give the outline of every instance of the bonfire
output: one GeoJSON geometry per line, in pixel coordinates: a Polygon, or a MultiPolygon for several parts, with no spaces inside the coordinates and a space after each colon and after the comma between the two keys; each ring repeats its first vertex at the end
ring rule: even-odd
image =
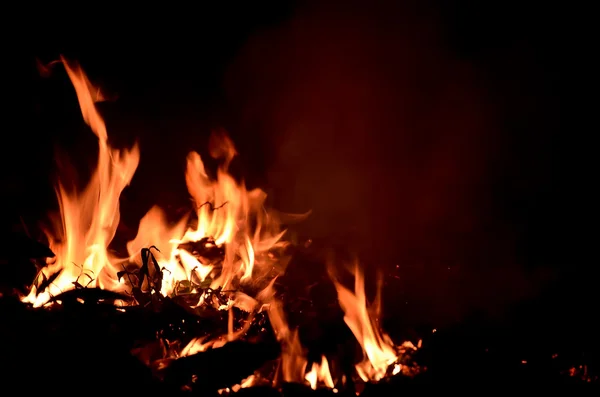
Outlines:
{"type": "Polygon", "coordinates": [[[141,154],[138,145],[125,149],[114,148],[109,143],[107,128],[95,104],[103,99],[100,90],[90,82],[79,64],[61,59],[75,90],[83,118],[98,140],[97,165],[83,190],[60,176],[55,185],[60,212],[46,233],[53,256],[47,259],[21,302],[38,310],[51,311],[66,310],[74,305],[100,306],[111,312],[162,319],[148,336],[138,338],[130,353],[152,370],[155,378],[180,390],[233,393],[245,388],[264,386],[280,389],[292,384],[311,389],[325,389],[334,393],[361,389],[364,384],[380,382],[395,376],[414,376],[422,370],[412,358],[420,343],[395,343],[379,326],[381,302],[366,299],[364,274],[357,262],[344,267],[350,271],[339,277],[340,263],[329,263],[325,266],[331,287],[336,291],[338,308],[359,349],[351,371],[333,354],[312,354],[303,346],[298,327],[290,325],[279,284],[297,248],[286,239],[286,225],[290,219],[299,220],[309,214],[290,216],[265,207],[266,194],[260,189],[249,190],[227,171],[237,153],[234,144],[224,131],[214,133],[209,143],[210,155],[220,164],[215,173],[208,170],[197,152],[188,153],[185,180],[194,205],[186,216],[172,223],[163,208],[155,206],[140,220],[137,236],[127,243],[125,256],[108,249],[120,225],[119,198],[134,176],[141,154]],[[239,363],[218,379],[206,375],[214,357],[237,355],[239,363]],[[355,281],[351,289],[341,281],[347,276],[355,281]]]}

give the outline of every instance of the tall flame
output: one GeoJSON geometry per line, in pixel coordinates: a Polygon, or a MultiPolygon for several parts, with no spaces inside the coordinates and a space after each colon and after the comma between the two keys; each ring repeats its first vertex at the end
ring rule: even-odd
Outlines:
{"type": "Polygon", "coordinates": [[[121,150],[112,148],[108,143],[108,137],[105,124],[94,103],[102,99],[97,88],[92,85],[78,64],[70,63],[63,58],[62,62],[75,89],[83,118],[97,137],[99,146],[97,165],[86,187],[80,191],[71,191],[65,187],[66,181],[59,179],[56,188],[61,217],[52,231],[47,233],[51,248],[56,254],[56,261],[50,264],[40,273],[29,295],[23,299],[37,307],[47,302],[53,295],[72,288],[81,275],[85,279],[84,285],[113,289],[117,288],[114,268],[112,267],[107,248],[114,236],[120,219],[119,206],[119,197],[124,188],[130,183],[139,162],[139,150],[137,144],[131,149],[121,150]],[[60,272],[50,285],[38,294],[37,288],[41,279],[49,280],[56,272],[60,272]]]}
{"type": "MultiPolygon", "coordinates": [[[[139,150],[137,144],[131,150],[116,150],[109,145],[106,126],[95,105],[101,98],[99,90],[92,85],[81,68],[62,59],[64,65],[77,94],[83,118],[98,138],[99,149],[97,165],[85,190],[72,192],[64,187],[67,181],[59,180],[56,188],[61,218],[54,230],[47,232],[51,248],[56,254],[57,262],[49,262],[36,279],[29,294],[23,300],[38,306],[45,304],[52,296],[73,288],[83,276],[83,286],[96,287],[117,291],[132,289],[126,279],[118,275],[127,262],[141,267],[142,261],[140,251],[152,245],[160,248],[155,258],[164,272],[159,292],[166,296],[173,293],[182,281],[194,279],[203,283],[208,277],[211,289],[235,287],[241,285],[255,283],[282,272],[271,256],[273,248],[282,248],[286,244],[280,239],[286,231],[280,229],[278,219],[263,208],[266,195],[260,188],[249,191],[228,173],[228,168],[236,153],[233,143],[224,133],[213,134],[210,144],[211,157],[221,161],[214,180],[210,179],[199,153],[191,152],[187,159],[186,180],[187,188],[196,205],[195,213],[197,220],[194,225],[186,217],[172,225],[161,208],[153,206],[141,220],[136,237],[127,244],[129,259],[110,258],[107,249],[115,234],[119,221],[119,197],[124,188],[130,183],[139,162],[139,150]],[[195,251],[218,246],[224,250],[224,261],[216,263],[195,251]]],[[[239,294],[240,305],[247,305],[249,301],[239,294]]]]}
{"type": "Polygon", "coordinates": [[[408,349],[417,350],[411,342],[404,342],[398,349],[387,334],[381,331],[378,325],[379,304],[375,305],[377,310],[369,310],[365,292],[364,275],[356,262],[353,273],[355,282],[354,293],[334,279],[333,281],[337,291],[339,303],[345,315],[344,320],[361,346],[364,354],[364,359],[356,365],[357,373],[363,381],[378,381],[384,378],[391,366],[392,374],[396,374],[403,370],[402,366],[398,361],[400,355],[408,349]]]}
{"type": "MultiPolygon", "coordinates": [[[[192,309],[208,301],[219,309],[229,311],[228,332],[223,335],[190,339],[174,356],[180,357],[219,347],[244,335],[258,310],[266,309],[273,329],[282,349],[279,365],[280,378],[285,382],[306,383],[313,389],[323,386],[337,392],[325,356],[308,370],[308,361],[297,331],[289,328],[281,301],[276,298],[274,282],[285,269],[286,262],[280,260],[274,249],[286,247],[279,217],[264,208],[266,194],[260,189],[249,190],[229,173],[229,167],[236,153],[233,143],[224,133],[214,133],[210,142],[210,155],[219,162],[214,178],[210,178],[200,154],[189,152],[185,174],[187,189],[195,204],[194,212],[172,224],[161,207],[152,207],[140,221],[136,237],[127,243],[128,258],[116,258],[107,252],[119,224],[119,198],[125,187],[129,185],[138,165],[140,153],[137,144],[130,149],[118,150],[109,146],[106,126],[96,107],[96,102],[102,100],[99,92],[90,82],[80,67],[61,59],[75,89],[83,118],[97,137],[99,147],[97,164],[85,189],[73,191],[65,187],[68,180],[59,179],[56,188],[61,218],[47,234],[51,247],[57,258],[40,272],[24,301],[38,307],[47,303],[52,296],[76,287],[95,287],[122,292],[140,292],[146,273],[134,283],[129,276],[142,273],[129,272],[129,267],[148,265],[148,255],[155,261],[153,271],[162,273],[153,280],[150,295],[172,296],[185,293],[193,302],[186,301],[192,309]],[[248,317],[241,327],[234,329],[234,306],[247,313],[248,317]],[[214,291],[228,291],[226,302],[211,295],[214,291]],[[149,254],[151,245],[158,249],[149,254]]],[[[363,349],[365,359],[355,367],[363,381],[377,381],[391,373],[406,372],[397,359],[408,349],[417,349],[408,341],[398,348],[377,325],[378,314],[369,309],[365,295],[364,277],[357,264],[354,272],[355,280],[354,293],[334,280],[340,305],[345,314],[344,319],[363,349]]],[[[258,379],[252,375],[235,387],[240,388],[252,385],[258,379]]]]}

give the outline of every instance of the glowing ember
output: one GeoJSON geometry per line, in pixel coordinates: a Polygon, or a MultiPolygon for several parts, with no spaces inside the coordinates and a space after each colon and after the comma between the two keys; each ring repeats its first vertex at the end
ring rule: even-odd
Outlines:
{"type": "MultiPolygon", "coordinates": [[[[273,363],[274,375],[266,375],[259,370],[228,388],[220,389],[218,393],[226,393],[267,381],[276,386],[283,382],[305,384],[313,389],[328,388],[337,393],[334,385],[344,383],[345,378],[335,380],[330,371],[330,364],[324,356],[310,367],[297,330],[289,329],[283,305],[275,293],[275,280],[286,271],[287,260],[283,250],[287,246],[278,216],[264,208],[266,194],[258,189],[249,191],[228,173],[228,168],[236,153],[233,143],[224,133],[214,134],[210,142],[210,155],[221,163],[213,180],[209,177],[199,153],[191,152],[187,157],[186,181],[188,192],[196,204],[193,213],[171,224],[162,208],[152,207],[141,220],[136,237],[126,245],[128,255],[121,258],[109,254],[108,249],[119,223],[119,196],[132,179],[139,161],[138,145],[129,150],[114,149],[109,145],[106,127],[94,104],[101,98],[98,90],[92,86],[80,67],[62,59],[77,94],[83,118],[97,137],[99,147],[97,167],[82,191],[66,187],[67,180],[59,180],[56,190],[61,216],[47,235],[56,258],[39,273],[28,295],[21,300],[36,307],[61,303],[51,297],[72,289],[97,288],[122,294],[121,306],[138,305],[142,306],[176,300],[190,315],[198,315],[207,309],[226,318],[228,328],[217,333],[195,334],[181,340],[160,336],[158,360],[149,347],[134,349],[133,354],[158,371],[164,370],[175,360],[190,357],[244,338],[257,317],[267,315],[275,338],[281,347],[281,355],[273,363]]],[[[355,367],[362,381],[377,381],[399,372],[410,373],[410,369],[398,361],[407,350],[417,350],[409,341],[398,348],[377,326],[376,316],[369,312],[364,291],[364,277],[356,268],[354,293],[334,281],[347,324],[362,347],[366,358],[355,367]]],[[[177,324],[170,324],[171,328],[181,329],[188,325],[182,320],[177,324]]],[[[193,384],[198,380],[195,374],[190,380],[193,384]]],[[[122,312],[128,307],[117,307],[122,312]]]]}

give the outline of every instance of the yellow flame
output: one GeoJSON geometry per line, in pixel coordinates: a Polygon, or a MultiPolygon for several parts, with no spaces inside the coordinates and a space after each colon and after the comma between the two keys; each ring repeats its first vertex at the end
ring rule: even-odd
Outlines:
{"type": "Polygon", "coordinates": [[[97,166],[86,187],[81,191],[71,191],[64,186],[68,181],[58,180],[56,190],[61,216],[53,230],[47,233],[51,248],[55,253],[57,259],[43,270],[43,275],[47,279],[56,272],[61,271],[57,278],[43,291],[38,294],[37,287],[33,286],[28,296],[23,299],[37,307],[43,305],[54,295],[73,288],[80,275],[85,275],[85,285],[117,290],[118,286],[107,248],[114,236],[120,219],[119,206],[119,197],[124,188],[130,183],[139,162],[139,150],[137,144],[130,150],[120,150],[112,148],[108,143],[108,137],[105,124],[96,107],[95,103],[103,98],[98,96],[99,91],[90,82],[79,65],[68,63],[63,57],[62,62],[75,89],[84,120],[98,138],[99,148],[97,166]]]}
{"type": "Polygon", "coordinates": [[[191,272],[196,271],[202,281],[210,274],[214,267],[207,258],[200,257],[178,247],[184,244],[206,240],[206,244],[214,245],[225,248],[224,259],[219,272],[214,274],[210,287],[228,289],[235,282],[246,283],[259,280],[272,270],[273,266],[267,254],[271,249],[284,247],[286,243],[280,240],[286,231],[279,228],[279,223],[265,209],[263,205],[267,195],[259,188],[248,192],[244,185],[237,182],[228,172],[228,165],[236,153],[233,143],[225,135],[221,134],[212,138],[219,143],[219,151],[212,153],[223,161],[217,172],[216,179],[211,181],[206,172],[203,161],[198,153],[192,151],[187,158],[186,182],[188,190],[196,205],[197,226],[186,228],[187,218],[174,225],[169,225],[163,212],[158,208],[153,208],[141,221],[137,236],[127,246],[130,256],[139,262],[139,253],[141,249],[154,243],[162,252],[156,256],[161,266],[168,270],[164,274],[161,292],[165,295],[171,294],[178,281],[189,279],[191,272]]]}
{"type": "Polygon", "coordinates": [[[280,240],[285,231],[280,229],[277,217],[269,213],[263,205],[267,195],[260,189],[247,191],[243,183],[237,182],[228,172],[229,165],[236,154],[232,141],[223,132],[213,134],[210,144],[210,154],[221,162],[214,180],[209,178],[199,153],[191,152],[187,159],[186,182],[188,190],[195,202],[197,222],[194,227],[188,227],[188,219],[184,218],[173,224],[168,222],[166,215],[160,207],[154,207],[141,219],[136,237],[127,244],[128,259],[111,258],[106,250],[115,234],[119,221],[119,195],[130,182],[139,162],[139,150],[137,144],[130,150],[116,150],[109,146],[106,126],[94,103],[102,99],[98,89],[92,85],[80,67],[63,59],[63,63],[77,94],[83,118],[98,138],[99,149],[97,165],[85,190],[72,192],[65,188],[65,181],[59,180],[56,188],[61,218],[55,228],[47,234],[52,248],[56,255],[57,260],[48,264],[23,300],[38,306],[45,304],[52,296],[72,288],[80,276],[84,277],[85,286],[125,291],[131,288],[126,277],[118,281],[117,273],[127,264],[141,266],[141,249],[156,245],[161,252],[153,252],[163,272],[160,292],[164,295],[172,294],[179,282],[189,280],[194,276],[200,283],[210,277],[210,287],[224,289],[242,284],[256,282],[283,270],[275,265],[269,253],[271,249],[284,247],[286,243],[280,240]],[[181,247],[183,244],[203,241],[224,248],[224,263],[214,263],[181,247]],[[43,290],[37,291],[41,280],[47,280],[59,271],[59,276],[43,290]]]}
{"type": "MultiPolygon", "coordinates": [[[[401,364],[396,364],[399,353],[388,335],[382,332],[377,325],[379,319],[369,311],[365,294],[364,275],[355,263],[354,274],[355,282],[354,293],[335,280],[333,281],[336,288],[340,305],[345,314],[344,320],[361,346],[365,357],[363,361],[356,365],[357,372],[363,381],[379,381],[385,377],[389,367],[393,364],[398,365],[392,369],[394,373],[400,372],[402,368],[401,364]]],[[[413,345],[408,341],[405,346],[413,345]]],[[[379,306],[375,312],[379,312],[379,306]]]]}
{"type": "Polygon", "coordinates": [[[310,371],[306,374],[305,378],[308,382],[310,386],[313,390],[316,390],[319,384],[323,384],[324,387],[332,389],[334,388],[334,384],[329,368],[329,364],[325,356],[321,356],[321,363],[313,363],[310,371]]]}
{"type": "MultiPolygon", "coordinates": [[[[281,239],[286,230],[281,230],[278,217],[264,208],[266,194],[260,189],[249,190],[229,174],[228,168],[236,153],[233,143],[224,132],[213,133],[210,143],[210,155],[221,162],[214,179],[209,178],[200,155],[194,151],[187,156],[186,183],[188,191],[195,203],[196,224],[189,222],[188,216],[172,224],[162,209],[156,206],[151,208],[140,221],[137,236],[127,243],[128,258],[116,258],[109,255],[107,249],[115,234],[119,221],[119,197],[124,188],[130,183],[139,162],[139,150],[137,144],[131,150],[116,150],[109,145],[106,126],[94,103],[102,99],[98,89],[93,86],[79,66],[61,59],[76,92],[83,118],[97,137],[99,148],[97,165],[85,189],[73,192],[65,188],[66,180],[59,180],[56,189],[61,217],[54,230],[48,233],[51,248],[56,254],[56,261],[47,265],[23,300],[38,307],[47,303],[52,296],[73,288],[77,281],[88,287],[96,287],[122,292],[131,292],[133,286],[130,277],[117,277],[117,272],[142,265],[141,251],[154,245],[160,250],[152,251],[163,274],[159,292],[165,296],[175,293],[178,286],[187,281],[187,286],[195,285],[188,293],[201,292],[197,284],[208,280],[211,288],[234,289],[241,285],[266,281],[283,272],[285,264],[270,255],[272,249],[286,247],[281,239]],[[188,243],[225,250],[217,259],[202,257],[188,243]],[[60,272],[53,283],[39,290],[40,280],[46,280],[60,272]]],[[[209,339],[194,339],[177,354],[183,356],[219,347],[242,336],[251,324],[252,316],[261,303],[272,298],[264,293],[259,300],[238,291],[229,294],[229,302],[216,304],[219,310],[229,310],[228,333],[209,339]],[[234,330],[233,305],[249,314],[242,328],[234,330]]],[[[208,295],[202,293],[196,305],[203,304],[208,295]]]]}
{"type": "MultiPolygon", "coordinates": [[[[139,162],[138,144],[127,150],[116,150],[109,145],[106,126],[95,105],[102,97],[77,64],[71,64],[61,59],[76,92],[83,118],[97,137],[99,148],[97,166],[84,189],[72,191],[64,187],[68,181],[59,180],[56,189],[61,217],[54,230],[47,232],[51,248],[56,254],[56,261],[48,263],[23,301],[38,307],[47,303],[52,296],[73,288],[76,283],[117,291],[129,291],[133,287],[131,281],[117,276],[117,272],[128,266],[142,266],[141,251],[154,245],[160,249],[153,253],[163,274],[158,292],[166,296],[177,292],[182,283],[191,289],[188,293],[200,293],[209,283],[211,289],[233,289],[251,283],[261,291],[254,297],[239,291],[230,293],[228,303],[218,301],[217,309],[229,311],[228,332],[217,337],[192,339],[181,351],[174,350],[174,356],[186,356],[221,346],[243,336],[252,322],[252,317],[259,308],[267,308],[271,325],[282,347],[279,369],[282,381],[300,383],[307,382],[314,390],[320,385],[336,391],[327,360],[324,356],[307,371],[308,362],[297,331],[289,328],[281,302],[275,298],[274,281],[285,269],[285,264],[270,255],[273,249],[285,247],[279,216],[263,207],[267,195],[260,189],[249,190],[229,174],[229,166],[236,154],[232,141],[223,132],[213,134],[210,144],[210,155],[221,162],[214,179],[210,178],[200,155],[194,151],[188,154],[185,178],[188,191],[195,203],[195,223],[186,217],[172,224],[160,207],[152,207],[140,221],[136,237],[127,243],[128,259],[111,257],[107,249],[115,234],[119,221],[119,200],[121,192],[130,183],[139,162]],[[234,329],[233,306],[249,313],[241,328],[234,329]],[[40,290],[40,279],[47,279],[58,273],[54,281],[40,290]],[[205,253],[212,249],[224,250],[216,259],[205,253]]],[[[397,357],[408,349],[417,349],[409,341],[398,347],[376,326],[380,307],[368,309],[364,289],[364,277],[356,265],[354,293],[334,280],[339,302],[345,314],[344,319],[363,349],[365,359],[355,367],[363,381],[378,381],[386,375],[391,365],[393,375],[403,370],[397,357]]],[[[256,379],[253,375],[234,387],[238,390],[254,384],[256,379]]],[[[202,293],[192,308],[206,302],[208,294],[202,293]]]]}

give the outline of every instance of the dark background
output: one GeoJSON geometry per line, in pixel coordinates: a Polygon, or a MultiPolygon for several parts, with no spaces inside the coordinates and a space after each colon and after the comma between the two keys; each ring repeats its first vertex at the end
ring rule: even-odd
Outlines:
{"type": "Polygon", "coordinates": [[[14,15],[21,22],[3,32],[7,42],[4,83],[6,101],[1,162],[2,222],[4,229],[18,229],[23,221],[35,233],[36,225],[55,204],[51,184],[56,146],[62,148],[83,171],[87,160],[94,162],[94,136],[82,126],[75,94],[60,66],[48,77],[40,77],[37,60],[45,64],[62,54],[81,63],[88,76],[116,100],[101,105],[114,145],[129,145],[137,137],[141,146],[141,163],[131,185],[122,195],[123,234],[135,233],[137,222],[152,204],[183,206],[187,201],[184,180],[185,154],[191,149],[204,151],[211,128],[223,127],[230,133],[241,154],[236,168],[251,185],[265,188],[274,207],[291,212],[314,211],[298,229],[302,234],[354,249],[368,268],[386,269],[387,312],[434,324],[452,323],[480,309],[488,314],[504,316],[517,302],[544,297],[541,319],[574,323],[596,303],[592,287],[591,236],[584,227],[589,217],[590,163],[578,117],[571,110],[573,77],[565,68],[577,64],[569,27],[577,11],[540,2],[495,1],[353,2],[228,2],[169,8],[111,8],[90,4],[90,9],[38,9],[14,15]]]}

